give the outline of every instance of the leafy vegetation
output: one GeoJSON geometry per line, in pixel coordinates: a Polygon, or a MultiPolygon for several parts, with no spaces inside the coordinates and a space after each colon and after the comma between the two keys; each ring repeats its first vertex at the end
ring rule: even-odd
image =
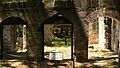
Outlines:
{"type": "Polygon", "coordinates": [[[66,44],[64,43],[67,43],[67,46],[70,46],[71,44],[71,39],[69,38],[66,39],[66,42],[65,41],[65,38],[54,38],[52,41],[52,45],[54,46],[55,45],[59,46],[64,45],[66,44]]]}
{"type": "MultiPolygon", "coordinates": [[[[46,30],[44,31],[45,38],[44,38],[47,41],[51,39],[51,44],[49,44],[49,42],[47,42],[45,45],[49,46],[50,45],[50,46],[61,46],[61,45],[68,45],[68,46],[71,45],[71,35],[72,33],[71,32],[73,31],[71,30],[71,25],[70,24],[54,24],[54,25],[52,25],[52,27],[50,28],[49,27],[51,26],[50,24],[49,27],[46,25],[46,27],[44,28],[46,30]],[[50,39],[48,39],[48,36],[50,39]],[[50,29],[52,29],[50,30],[50,29]],[[51,35],[53,35],[51,36],[51,35]],[[49,29],[48,28],[49,28],[49,29]],[[52,34],[51,33],[52,33],[52,34]],[[47,38],[46,38],[47,37],[47,38]]],[[[45,42],[44,42],[45,43],[45,42]]]]}

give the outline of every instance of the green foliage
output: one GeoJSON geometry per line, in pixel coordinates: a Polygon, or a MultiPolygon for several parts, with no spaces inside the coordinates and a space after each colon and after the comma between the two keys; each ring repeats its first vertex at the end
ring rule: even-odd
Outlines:
{"type": "Polygon", "coordinates": [[[49,44],[49,42],[46,42],[44,41],[45,44],[44,45],[46,46],[61,46],[61,45],[66,45],[67,46],[71,45],[71,35],[72,35],[72,29],[71,29],[71,24],[54,24],[52,27],[52,28],[49,28],[49,26],[46,25],[46,28],[44,28],[45,32],[44,32],[45,37],[49,37],[50,39],[47,39],[46,38],[44,40],[50,40],[51,43],[49,44]],[[52,37],[50,37],[50,33],[52,33],[52,35],[51,35],[52,37]],[[50,31],[49,29],[51,29],[50,31]],[[49,36],[47,36],[48,34],[49,36]],[[48,31],[47,31],[48,30],[48,31]],[[50,40],[51,39],[51,40],[50,40]]]}
{"type": "Polygon", "coordinates": [[[69,25],[62,25],[56,26],[55,24],[54,28],[53,32],[52,30],[53,35],[57,37],[58,38],[72,37],[71,36],[71,31],[72,33],[71,26],[69,25]]]}
{"type": "Polygon", "coordinates": [[[17,25],[15,26],[16,28],[16,41],[17,43],[21,40],[19,39],[23,37],[23,36],[22,32],[23,34],[23,25],[17,25]]]}
{"type": "Polygon", "coordinates": [[[67,45],[65,45],[65,38],[53,38],[52,40],[52,44],[51,45],[45,44],[45,46],[51,46],[49,47],[60,46],[70,46],[71,44],[71,38],[68,38],[66,39],[67,45]]]}

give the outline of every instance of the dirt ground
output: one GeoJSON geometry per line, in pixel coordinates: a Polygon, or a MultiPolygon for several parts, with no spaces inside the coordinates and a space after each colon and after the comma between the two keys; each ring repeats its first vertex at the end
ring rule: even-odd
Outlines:
{"type": "MultiPolygon", "coordinates": [[[[50,64],[49,60],[47,66],[48,64],[48,68],[71,68],[75,67],[73,68],[119,68],[118,65],[118,55],[117,55],[109,50],[105,49],[101,50],[100,51],[97,44],[91,44],[93,45],[89,45],[88,51],[89,50],[88,54],[88,58],[89,60],[85,62],[76,62],[75,60],[73,64],[73,61],[67,60],[69,61],[64,61],[62,62],[61,60],[61,65],[55,66],[52,67],[52,64],[54,65],[54,62],[53,64],[52,62],[51,67],[49,67],[50,65],[50,64]],[[74,67],[73,65],[74,63],[74,67]]],[[[57,47],[52,48],[46,47],[46,50],[49,52],[54,51],[56,48],[59,53],[59,50],[65,53],[64,55],[66,55],[63,57],[67,57],[70,56],[70,49],[71,51],[70,47],[63,47],[55,48],[57,47]]]]}
{"type": "MultiPolygon", "coordinates": [[[[118,65],[118,55],[117,55],[114,53],[106,49],[99,51],[97,47],[97,45],[93,44],[95,45],[90,45],[89,48],[89,54],[88,52],[89,57],[88,58],[89,60],[85,62],[76,62],[76,61],[74,62],[68,59],[72,58],[70,56],[71,48],[69,47],[59,47],[58,49],[55,47],[56,48],[52,47],[53,48],[48,47],[45,49],[49,52],[54,51],[56,50],[59,51],[59,50],[63,52],[64,52],[64,59],[65,59],[67,60],[58,61],[60,62],[54,61],[45,60],[45,62],[38,63],[39,68],[74,68],[72,67],[77,68],[119,68],[118,65]]],[[[0,64],[0,68],[38,68],[36,65],[38,64],[35,62],[31,62],[27,63],[27,61],[23,60],[17,60],[13,59],[11,60],[1,61],[0,64]]]]}
{"type": "Polygon", "coordinates": [[[98,45],[96,44],[91,44],[93,45],[89,45],[88,51],[89,49],[88,54],[88,60],[89,58],[88,62],[85,62],[81,63],[77,62],[75,64],[75,68],[119,68],[118,63],[118,55],[114,53],[109,50],[105,49],[101,50],[98,49],[98,45]]]}

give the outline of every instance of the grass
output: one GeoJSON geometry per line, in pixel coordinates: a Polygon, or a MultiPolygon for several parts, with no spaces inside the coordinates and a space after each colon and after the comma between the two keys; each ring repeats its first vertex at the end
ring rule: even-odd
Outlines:
{"type": "MultiPolygon", "coordinates": [[[[53,46],[51,47],[58,46],[65,46],[65,38],[54,38],[53,37],[52,42],[50,45],[46,44],[44,45],[47,46],[51,46],[49,47],[53,46]]],[[[71,44],[71,38],[66,38],[66,46],[70,46],[71,44]]]]}

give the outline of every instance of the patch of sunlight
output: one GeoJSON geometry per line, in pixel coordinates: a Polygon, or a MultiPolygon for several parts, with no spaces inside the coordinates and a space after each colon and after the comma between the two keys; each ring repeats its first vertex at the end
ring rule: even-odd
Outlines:
{"type": "Polygon", "coordinates": [[[10,60],[6,60],[6,61],[13,62],[20,61],[15,59],[13,60],[14,59],[10,60]]]}
{"type": "Polygon", "coordinates": [[[20,61],[16,62],[8,62],[12,67],[19,68],[27,68],[29,67],[25,65],[21,62],[20,61]]]}
{"type": "Polygon", "coordinates": [[[22,62],[21,62],[21,60],[6,60],[0,63],[1,64],[0,68],[30,68],[27,65],[22,62]],[[9,66],[4,66],[4,64],[8,64],[9,66]],[[2,66],[2,63],[3,63],[3,66],[2,66]],[[9,67],[9,66],[11,66],[9,67]]]}
{"type": "Polygon", "coordinates": [[[109,52],[111,50],[107,49],[104,48],[99,51],[103,52],[109,52]]]}
{"type": "Polygon", "coordinates": [[[97,62],[93,63],[94,65],[103,66],[107,65],[108,63],[105,61],[95,61],[97,62]]]}
{"type": "Polygon", "coordinates": [[[10,66],[14,66],[12,67],[17,66],[22,64],[22,62],[9,62],[8,63],[12,65],[10,66]]]}
{"type": "Polygon", "coordinates": [[[114,58],[118,58],[118,55],[105,55],[104,58],[108,58],[109,57],[114,58]]]}
{"type": "Polygon", "coordinates": [[[3,66],[0,68],[10,68],[12,67],[7,67],[3,66]]]}
{"type": "Polygon", "coordinates": [[[82,63],[76,62],[75,63],[75,67],[79,67],[83,65],[82,63]]]}
{"type": "Polygon", "coordinates": [[[27,49],[22,49],[24,50],[17,50],[18,54],[20,52],[27,52],[27,49]]]}

